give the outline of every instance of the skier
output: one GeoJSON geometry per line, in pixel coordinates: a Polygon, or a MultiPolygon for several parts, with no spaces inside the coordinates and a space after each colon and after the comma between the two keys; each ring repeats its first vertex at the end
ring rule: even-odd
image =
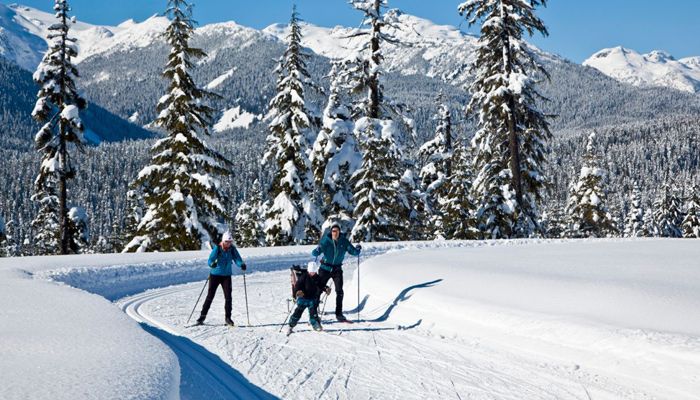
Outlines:
{"type": "Polygon", "coordinates": [[[328,280],[332,278],[335,286],[336,296],[336,306],[335,313],[336,319],[340,322],[349,322],[343,314],[343,274],[342,265],[346,252],[354,256],[359,256],[361,249],[361,245],[353,246],[341,231],[339,223],[333,223],[329,232],[322,237],[317,248],[312,251],[312,255],[317,257],[323,253],[319,274],[319,285],[322,287],[326,285],[328,280]]]}
{"type": "Polygon", "coordinates": [[[302,265],[301,270],[294,287],[296,302],[296,307],[290,319],[287,335],[291,334],[306,308],[309,308],[309,321],[315,331],[320,331],[322,328],[318,314],[318,307],[320,295],[324,290],[328,295],[330,292],[330,288],[326,286],[322,291],[319,282],[319,276],[317,273],[318,265],[315,263],[310,263],[309,267],[302,265]]]}
{"type": "Polygon", "coordinates": [[[220,284],[224,292],[225,302],[225,323],[229,326],[234,326],[234,322],[231,320],[232,302],[231,291],[232,293],[232,261],[245,272],[247,266],[243,261],[237,249],[233,244],[233,239],[231,233],[227,231],[223,234],[221,243],[213,248],[208,260],[208,264],[210,268],[209,285],[208,293],[202,308],[200,316],[197,321],[197,325],[202,325],[204,322],[218,287],[220,284]]]}

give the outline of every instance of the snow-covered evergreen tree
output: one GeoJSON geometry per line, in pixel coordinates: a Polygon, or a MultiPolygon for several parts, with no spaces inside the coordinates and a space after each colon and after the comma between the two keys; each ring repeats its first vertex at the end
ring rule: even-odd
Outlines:
{"type": "Polygon", "coordinates": [[[625,221],[624,234],[625,237],[640,237],[645,236],[644,227],[644,210],[642,206],[641,194],[638,186],[635,182],[633,192],[630,198],[629,212],[625,221]]]}
{"type": "Polygon", "coordinates": [[[304,80],[309,78],[305,61],[309,56],[302,51],[301,44],[302,33],[295,7],[290,22],[290,31],[287,48],[280,60],[276,71],[278,75],[277,94],[270,102],[269,121],[269,134],[267,138],[267,151],[264,156],[263,163],[273,163],[275,173],[268,195],[272,201],[272,205],[267,211],[264,227],[267,244],[274,246],[281,246],[293,244],[308,244],[317,241],[320,236],[322,217],[313,199],[314,187],[310,161],[308,157],[309,145],[307,138],[311,129],[311,122],[304,98],[304,80]]]}
{"type": "Polygon", "coordinates": [[[250,195],[246,202],[242,203],[239,208],[235,218],[235,231],[234,236],[236,243],[239,247],[257,247],[264,244],[264,236],[262,228],[262,216],[260,212],[262,205],[262,197],[261,188],[258,180],[256,180],[253,185],[250,195]]]}
{"type": "Polygon", "coordinates": [[[72,207],[69,211],[68,215],[69,219],[69,232],[71,236],[71,246],[72,244],[71,252],[75,254],[83,254],[88,252],[90,237],[88,226],[88,217],[84,209],[80,207],[72,207]]]}
{"type": "Polygon", "coordinates": [[[567,214],[569,221],[567,236],[572,237],[605,237],[616,232],[615,223],[607,208],[607,195],[605,187],[605,171],[599,166],[600,162],[595,149],[595,132],[592,132],[589,136],[578,181],[572,186],[570,195],[567,204],[567,214]]]}
{"type": "Polygon", "coordinates": [[[452,135],[452,119],[450,109],[445,103],[444,94],[440,93],[436,100],[438,111],[435,117],[438,123],[436,129],[434,138],[422,145],[419,150],[418,154],[424,164],[420,174],[422,190],[425,194],[428,214],[430,219],[427,223],[430,231],[426,238],[445,238],[445,232],[443,226],[443,211],[440,205],[446,203],[446,199],[449,189],[449,179],[452,175],[452,158],[453,154],[452,135]]]}
{"type": "Polygon", "coordinates": [[[339,222],[342,226],[344,232],[350,231],[354,224],[352,217],[354,204],[350,180],[355,171],[359,168],[362,158],[353,134],[353,123],[350,109],[344,102],[343,94],[348,78],[346,69],[347,61],[333,61],[330,74],[331,80],[329,99],[323,114],[323,125],[317,136],[310,155],[316,188],[321,191],[317,197],[321,204],[321,212],[325,217],[324,227],[333,222],[339,222]]]}
{"type": "Polygon", "coordinates": [[[655,223],[653,210],[649,207],[644,207],[643,222],[643,232],[642,237],[655,237],[659,236],[659,231],[655,223]]]}
{"type": "Polygon", "coordinates": [[[0,217],[0,257],[7,257],[7,243],[6,224],[4,219],[1,214],[0,217]]]}
{"type": "Polygon", "coordinates": [[[668,185],[664,185],[659,196],[654,202],[653,206],[654,210],[654,222],[658,232],[658,236],[664,237],[677,238],[683,237],[681,227],[684,216],[682,210],[682,201],[677,189],[668,185]]]}
{"type": "Polygon", "coordinates": [[[446,193],[445,197],[440,199],[438,206],[441,217],[441,228],[445,238],[452,240],[468,240],[480,238],[474,217],[475,205],[471,197],[472,181],[473,177],[471,148],[463,143],[459,143],[454,147],[453,154],[452,174],[448,178],[445,187],[446,193]]]}
{"type": "Polygon", "coordinates": [[[476,152],[474,160],[476,175],[474,182],[474,194],[478,205],[477,216],[480,229],[487,238],[527,237],[540,230],[538,206],[546,184],[544,174],[545,158],[549,151],[550,131],[546,116],[536,108],[536,101],[544,98],[535,89],[536,77],[548,75],[530,48],[522,39],[525,32],[531,35],[538,32],[546,36],[548,32],[544,24],[534,13],[535,6],[546,5],[546,0],[470,0],[460,4],[457,11],[467,19],[470,26],[482,21],[476,61],[473,68],[476,78],[469,89],[473,96],[466,110],[476,121],[478,129],[472,142],[476,152]]]}
{"type": "Polygon", "coordinates": [[[44,124],[35,137],[35,144],[42,157],[40,171],[35,181],[35,192],[32,199],[39,204],[39,214],[32,223],[37,234],[36,238],[47,238],[48,242],[36,247],[37,251],[48,251],[40,254],[68,254],[72,245],[69,230],[67,181],[75,177],[75,171],[70,155],[70,148],[83,145],[83,125],[78,112],[86,108],[87,103],[78,93],[74,80],[80,76],[71,59],[77,55],[76,39],[69,36],[70,25],[74,22],[68,14],[71,10],[66,0],[55,0],[54,8],[58,22],[48,28],[49,48],[33,76],[34,81],[41,86],[32,116],[37,121],[44,124]]]}
{"type": "Polygon", "coordinates": [[[681,226],[684,239],[685,238],[700,238],[700,187],[695,188],[690,190],[686,207],[686,214],[681,226]]]}
{"type": "Polygon", "coordinates": [[[381,64],[383,57],[381,51],[381,43],[394,40],[381,31],[387,25],[381,9],[387,6],[387,0],[350,0],[351,5],[364,14],[364,24],[369,26],[369,32],[358,34],[365,35],[369,38],[362,50],[363,57],[352,85],[354,92],[366,93],[366,98],[358,108],[360,118],[356,121],[354,133],[362,154],[362,164],[352,177],[355,206],[353,213],[355,224],[351,236],[354,241],[376,241],[399,240],[408,237],[411,202],[411,193],[405,193],[411,186],[401,183],[408,166],[404,159],[402,144],[405,128],[396,118],[395,113],[384,103],[383,88],[380,82],[381,64]]]}
{"type": "Polygon", "coordinates": [[[32,253],[38,255],[50,255],[61,254],[61,234],[59,210],[59,201],[55,186],[55,181],[52,176],[47,176],[40,186],[36,186],[32,199],[39,202],[39,209],[37,215],[31,224],[34,235],[32,239],[34,242],[32,253]]]}
{"type": "Polygon", "coordinates": [[[165,130],[167,136],[155,143],[151,150],[152,156],[150,165],[141,170],[132,186],[141,189],[146,210],[137,228],[137,232],[125,248],[124,252],[194,250],[205,248],[222,233],[219,221],[225,213],[225,199],[221,189],[220,177],[230,174],[228,168],[229,162],[222,156],[210,148],[200,135],[209,135],[208,129],[213,110],[202,103],[210,94],[196,86],[190,73],[194,65],[193,60],[207,55],[200,49],[189,47],[194,30],[190,4],[185,0],[169,0],[166,14],[172,19],[165,33],[165,38],[171,49],[163,75],[169,82],[168,93],[160,99],[157,108],[160,113],[154,123],[165,130]]]}
{"type": "Polygon", "coordinates": [[[19,236],[19,230],[17,224],[13,219],[9,219],[4,225],[4,231],[5,239],[0,250],[0,254],[5,257],[12,257],[20,255],[19,236]]]}

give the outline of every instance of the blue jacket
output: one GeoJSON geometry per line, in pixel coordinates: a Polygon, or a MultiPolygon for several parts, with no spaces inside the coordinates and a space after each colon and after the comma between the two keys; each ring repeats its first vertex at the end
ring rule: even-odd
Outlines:
{"type": "Polygon", "coordinates": [[[211,275],[224,276],[230,276],[233,274],[232,267],[233,260],[239,268],[243,265],[243,261],[236,247],[232,244],[228,251],[225,251],[217,245],[213,248],[208,260],[209,268],[213,265],[214,261],[218,259],[216,268],[211,268],[210,273],[211,275]]]}
{"type": "Polygon", "coordinates": [[[358,256],[360,254],[360,250],[353,246],[346,237],[345,235],[341,234],[336,242],[333,240],[329,231],[327,234],[324,234],[319,243],[318,247],[312,251],[312,255],[316,257],[322,254],[323,256],[320,268],[330,272],[331,271],[336,268],[340,268],[343,262],[346,252],[354,256],[358,256]]]}

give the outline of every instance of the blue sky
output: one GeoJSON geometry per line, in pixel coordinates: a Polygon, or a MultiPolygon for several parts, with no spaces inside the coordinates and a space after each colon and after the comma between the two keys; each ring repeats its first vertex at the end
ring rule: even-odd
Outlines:
{"type": "MultiPolygon", "coordinates": [[[[539,9],[538,14],[545,22],[550,32],[549,38],[535,37],[531,41],[542,49],[559,54],[576,62],[581,62],[600,49],[620,45],[645,53],[655,49],[665,50],[678,58],[690,56],[700,56],[700,0],[549,0],[548,7],[539,9]]],[[[243,25],[262,28],[276,22],[288,21],[292,0],[193,0],[195,4],[195,17],[200,24],[233,20],[243,25]]],[[[140,21],[156,13],[162,13],[166,0],[69,0],[75,14],[83,21],[95,24],[115,25],[130,18],[140,21]]],[[[345,0],[297,0],[298,9],[306,21],[321,26],[332,26],[336,25],[357,26],[361,20],[359,14],[350,8],[345,0]]],[[[469,29],[456,12],[460,0],[389,0],[390,7],[397,7],[409,13],[429,19],[437,23],[459,26],[465,31],[476,32],[475,28],[469,29]]],[[[19,0],[23,4],[49,11],[53,4],[53,0],[19,0]]]]}

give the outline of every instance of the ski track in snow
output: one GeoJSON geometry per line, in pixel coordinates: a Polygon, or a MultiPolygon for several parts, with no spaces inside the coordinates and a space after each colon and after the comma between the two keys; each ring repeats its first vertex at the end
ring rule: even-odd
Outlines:
{"type": "MultiPolygon", "coordinates": [[[[635,390],[634,380],[585,369],[573,363],[555,359],[528,349],[511,348],[465,333],[459,337],[437,335],[421,325],[421,320],[405,328],[386,321],[393,309],[410,300],[411,290],[420,291],[425,285],[418,284],[398,294],[394,302],[374,310],[361,310],[361,321],[351,325],[340,324],[330,319],[328,310],[321,316],[325,331],[320,334],[309,329],[307,311],[291,336],[278,332],[286,315],[289,292],[288,266],[296,259],[271,257],[256,260],[265,271],[247,275],[251,326],[227,327],[223,325],[223,297],[220,290],[213,303],[205,326],[186,327],[186,320],[203,285],[203,281],[147,291],[115,302],[130,316],[171,347],[179,357],[182,369],[181,395],[183,399],[251,398],[318,399],[573,399],[655,399],[653,395],[635,390]]],[[[242,276],[233,276],[233,318],[237,324],[246,322],[242,276]]],[[[347,310],[354,308],[358,301],[355,288],[346,287],[345,306],[347,310]]],[[[352,258],[345,265],[345,276],[348,283],[357,265],[352,258]]],[[[200,300],[192,320],[196,319],[201,306],[200,300]]],[[[358,314],[347,312],[348,318],[355,319],[358,314]]],[[[334,297],[332,293],[329,308],[333,307],[334,297]]]]}

